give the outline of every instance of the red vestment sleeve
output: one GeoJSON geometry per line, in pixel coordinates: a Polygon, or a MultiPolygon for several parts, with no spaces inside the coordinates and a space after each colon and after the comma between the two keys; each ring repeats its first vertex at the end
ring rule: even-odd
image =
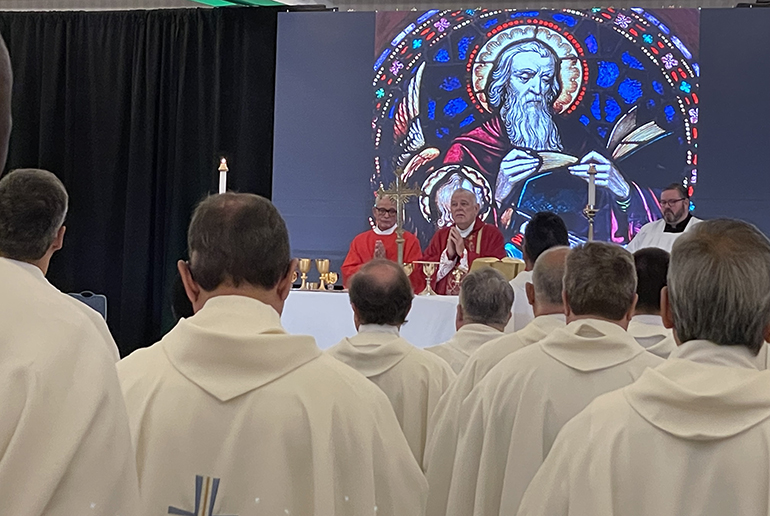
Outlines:
{"type": "Polygon", "coordinates": [[[353,274],[358,271],[363,264],[369,261],[373,258],[374,244],[368,245],[370,231],[356,236],[351,243],[350,248],[341,268],[343,282],[343,286],[347,288],[349,281],[353,274]]]}

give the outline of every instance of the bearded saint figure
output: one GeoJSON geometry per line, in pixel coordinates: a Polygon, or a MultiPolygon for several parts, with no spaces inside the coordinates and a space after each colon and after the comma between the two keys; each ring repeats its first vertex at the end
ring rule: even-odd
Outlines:
{"type": "Polygon", "coordinates": [[[455,138],[444,157],[444,165],[461,164],[480,172],[493,187],[496,220],[507,241],[515,240],[525,222],[538,211],[551,211],[560,215],[576,239],[586,239],[588,223],[581,213],[587,202],[588,169],[591,164],[596,167],[597,202],[596,239],[625,243],[629,241],[633,231],[648,221],[652,214],[649,207],[654,206],[654,193],[627,181],[610,158],[592,148],[597,142],[576,142],[568,146],[568,154],[564,154],[560,126],[576,126],[568,134],[586,134],[572,119],[560,116],[558,126],[553,113],[553,102],[560,95],[559,59],[551,49],[539,40],[533,39],[512,44],[501,52],[490,75],[486,90],[489,105],[497,110],[497,115],[464,135],[455,138]]]}

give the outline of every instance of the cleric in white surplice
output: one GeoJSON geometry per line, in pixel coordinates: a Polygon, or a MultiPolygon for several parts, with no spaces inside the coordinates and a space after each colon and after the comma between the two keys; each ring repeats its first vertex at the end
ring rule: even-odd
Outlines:
{"type": "Polygon", "coordinates": [[[533,480],[522,501],[518,515],[567,515],[640,516],[683,515],[715,516],[738,515],[765,516],[770,515],[770,371],[757,371],[753,358],[770,334],[770,241],[754,227],[740,221],[714,220],[701,223],[673,244],[667,290],[662,297],[664,321],[673,328],[679,346],[662,366],[645,372],[635,384],[598,398],[563,428],[545,462],[533,480]]]}
{"type": "Polygon", "coordinates": [[[354,315],[354,323],[358,331],[357,335],[344,339],[327,351],[329,355],[358,371],[380,388],[388,397],[401,427],[417,462],[421,464],[426,440],[427,422],[441,397],[455,377],[454,372],[443,359],[423,349],[417,348],[400,336],[399,329],[404,323],[411,308],[414,295],[409,279],[401,265],[387,259],[375,258],[364,265],[353,275],[349,285],[350,302],[354,315]]]}
{"type": "Polygon", "coordinates": [[[296,260],[290,260],[288,235],[284,221],[270,201],[255,195],[227,193],[209,197],[196,208],[188,233],[189,263],[179,262],[179,270],[196,315],[180,321],[161,341],[120,361],[118,368],[130,418],[145,514],[196,514],[200,507],[208,508],[204,514],[249,515],[420,515],[424,509],[427,483],[411,452],[385,394],[355,370],[320,352],[312,337],[290,335],[281,327],[280,315],[289,292],[296,260]]]}
{"type": "Polygon", "coordinates": [[[663,189],[659,202],[663,218],[645,224],[626,247],[632,254],[641,248],[654,247],[670,252],[675,241],[684,233],[696,226],[701,220],[694,217],[690,212],[690,198],[687,190],[680,184],[674,183],[663,189]]]}
{"type": "Polygon", "coordinates": [[[488,372],[504,358],[514,352],[540,341],[554,331],[565,327],[566,321],[562,294],[565,263],[570,248],[558,246],[542,252],[535,263],[532,273],[532,282],[526,284],[525,291],[534,312],[534,319],[522,329],[510,334],[506,334],[484,344],[470,357],[458,376],[439,402],[430,421],[428,439],[423,464],[429,484],[429,494],[426,515],[431,516],[444,516],[452,475],[452,468],[458,443],[460,423],[459,419],[462,403],[488,372]]]}
{"type": "Polygon", "coordinates": [[[566,328],[553,332],[543,340],[509,355],[490,371],[463,402],[459,415],[460,428],[447,505],[447,516],[480,516],[515,513],[525,489],[545,458],[562,426],[598,396],[630,384],[648,368],[658,366],[664,360],[647,352],[625,329],[632,315],[636,299],[636,277],[632,255],[617,245],[601,242],[590,242],[571,250],[567,257],[564,281],[564,299],[568,311],[566,328]]]}
{"type": "Polygon", "coordinates": [[[29,516],[139,515],[139,494],[127,416],[115,368],[117,350],[105,323],[94,310],[56,289],[45,277],[52,256],[62,246],[65,230],[63,223],[67,212],[68,196],[62,183],[51,172],[28,169],[13,171],[0,180],[0,406],[0,515],[29,516]]]}

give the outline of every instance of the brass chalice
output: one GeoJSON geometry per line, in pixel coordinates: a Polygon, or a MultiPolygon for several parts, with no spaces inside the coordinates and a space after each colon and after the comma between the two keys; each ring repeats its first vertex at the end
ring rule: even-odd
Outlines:
{"type": "Polygon", "coordinates": [[[319,274],[319,283],[318,290],[326,290],[325,283],[326,277],[329,272],[330,264],[329,259],[316,259],[315,261],[319,274]]]}
{"type": "Polygon", "coordinates": [[[338,273],[334,272],[328,272],[326,275],[327,286],[327,290],[332,290],[334,289],[334,285],[338,280],[338,273]]]}
{"type": "Polygon", "coordinates": [[[431,288],[431,280],[436,271],[437,267],[439,264],[438,262],[418,261],[413,263],[421,264],[423,269],[424,274],[426,279],[426,288],[418,295],[426,296],[437,295],[435,291],[431,288]]]}
{"type": "Polygon", "coordinates": [[[410,276],[414,270],[414,265],[413,263],[409,263],[403,265],[404,270],[407,276],[410,276]]]}
{"type": "Polygon", "coordinates": [[[308,290],[307,273],[311,270],[311,266],[312,262],[309,258],[299,258],[299,269],[301,273],[301,277],[302,281],[300,288],[300,290],[308,290]]]}

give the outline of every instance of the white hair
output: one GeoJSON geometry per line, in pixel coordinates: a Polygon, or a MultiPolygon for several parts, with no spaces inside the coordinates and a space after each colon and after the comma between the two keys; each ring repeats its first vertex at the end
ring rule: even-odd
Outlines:
{"type": "Polygon", "coordinates": [[[508,136],[513,146],[537,150],[560,151],[562,147],[560,136],[549,109],[559,94],[560,88],[556,74],[552,80],[549,89],[541,95],[540,101],[531,105],[519,101],[516,91],[511,87],[510,82],[513,71],[513,58],[520,53],[534,52],[542,57],[551,59],[556,72],[558,67],[558,60],[550,49],[538,41],[532,40],[510,46],[501,52],[494,70],[492,72],[488,87],[488,97],[491,105],[498,108],[508,136]]]}

